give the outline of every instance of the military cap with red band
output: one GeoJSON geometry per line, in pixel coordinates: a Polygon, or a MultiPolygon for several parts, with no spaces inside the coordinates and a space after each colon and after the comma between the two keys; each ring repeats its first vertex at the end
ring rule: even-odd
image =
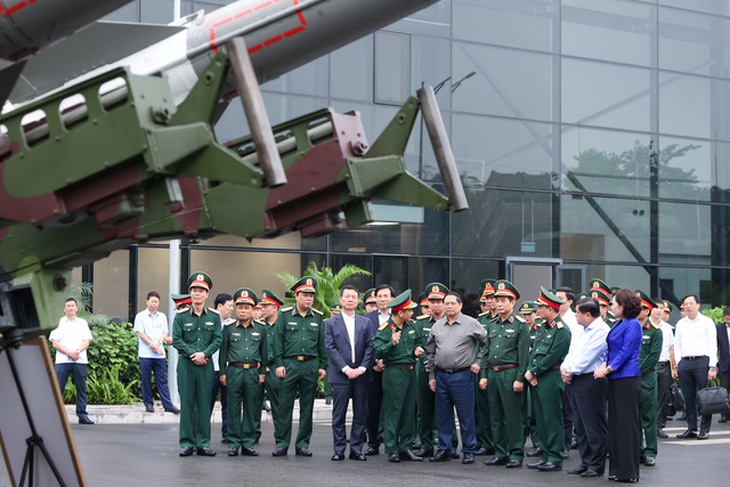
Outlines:
{"type": "Polygon", "coordinates": [[[310,276],[303,277],[292,286],[291,290],[295,294],[302,292],[316,293],[317,284],[317,280],[310,276]]]}
{"type": "Polygon", "coordinates": [[[590,291],[590,297],[598,301],[599,305],[610,306],[610,296],[604,290],[597,288],[592,288],[590,291]]]}
{"type": "Polygon", "coordinates": [[[482,297],[486,296],[490,296],[494,295],[495,291],[494,284],[495,286],[496,280],[494,279],[485,279],[480,283],[482,291],[482,297]]]}
{"type": "Polygon", "coordinates": [[[187,282],[188,284],[188,289],[193,289],[191,288],[197,287],[210,291],[213,286],[211,277],[207,273],[203,272],[193,272],[189,277],[187,282]]]}
{"type": "Polygon", "coordinates": [[[392,313],[396,313],[402,310],[412,309],[418,306],[416,303],[411,300],[411,290],[409,289],[400,294],[390,301],[387,305],[388,308],[390,308],[392,313]]]}
{"type": "Polygon", "coordinates": [[[541,286],[539,296],[536,302],[540,305],[543,305],[555,310],[559,310],[560,306],[566,302],[545,288],[541,286]]]}
{"type": "Polygon", "coordinates": [[[267,289],[262,290],[262,295],[261,299],[260,304],[269,304],[274,305],[278,307],[282,306],[284,304],[282,300],[272,292],[267,289]]]}
{"type": "Polygon", "coordinates": [[[642,307],[647,308],[651,312],[657,305],[647,294],[640,290],[636,290],[636,295],[640,298],[642,307]]]}
{"type": "Polygon", "coordinates": [[[175,305],[175,307],[178,307],[183,305],[192,303],[192,299],[190,295],[188,294],[172,294],[171,297],[175,305]]]}
{"type": "Polygon", "coordinates": [[[501,279],[496,281],[495,286],[495,290],[494,297],[511,297],[514,301],[520,298],[520,294],[516,287],[509,281],[505,279],[501,279]]]}
{"type": "Polygon", "coordinates": [[[426,294],[428,300],[443,300],[450,290],[444,285],[438,282],[434,282],[426,286],[424,293],[426,294]]]}
{"type": "Polygon", "coordinates": [[[589,292],[590,295],[594,290],[600,290],[606,295],[610,297],[612,292],[611,293],[611,288],[606,282],[599,278],[593,278],[589,280],[590,291],[589,292]]]}
{"type": "Polygon", "coordinates": [[[377,303],[377,299],[375,295],[375,288],[370,288],[364,293],[363,297],[365,304],[373,303],[377,303]]]}
{"type": "Polygon", "coordinates": [[[258,302],[258,298],[253,290],[249,288],[244,287],[237,290],[234,294],[233,298],[236,305],[241,304],[249,304],[255,307],[258,302]]]}

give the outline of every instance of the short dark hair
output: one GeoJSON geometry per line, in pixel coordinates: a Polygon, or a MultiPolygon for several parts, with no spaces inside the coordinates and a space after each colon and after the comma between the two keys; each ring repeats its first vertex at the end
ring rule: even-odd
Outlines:
{"type": "Polygon", "coordinates": [[[555,292],[564,292],[566,295],[567,300],[571,301],[575,301],[575,293],[573,289],[567,286],[565,286],[557,288],[555,292]]]}
{"type": "Polygon", "coordinates": [[[381,284],[377,286],[376,287],[374,293],[376,296],[378,292],[379,291],[383,289],[387,289],[389,290],[392,297],[395,297],[396,294],[394,288],[388,284],[381,284]]]}
{"type": "Polygon", "coordinates": [[[701,304],[701,302],[698,296],[694,294],[688,294],[682,299],[681,303],[683,304],[686,299],[691,297],[695,300],[697,304],[701,304]]]}
{"type": "Polygon", "coordinates": [[[723,316],[729,316],[730,314],[730,307],[725,307],[723,311],[723,316]]]}
{"type": "Polygon", "coordinates": [[[214,303],[214,307],[216,308],[220,305],[223,305],[229,301],[233,301],[233,297],[229,294],[225,293],[221,293],[216,296],[214,303]]]}
{"type": "Polygon", "coordinates": [[[460,294],[456,292],[450,292],[445,295],[444,299],[449,296],[453,296],[455,297],[458,304],[463,304],[463,300],[460,294]]]}
{"type": "Polygon", "coordinates": [[[591,297],[586,297],[579,300],[575,303],[576,310],[582,313],[586,313],[590,315],[594,318],[600,317],[600,309],[599,304],[597,300],[591,297]]]}
{"type": "Polygon", "coordinates": [[[76,298],[70,296],[68,297],[67,297],[64,303],[64,304],[68,302],[73,301],[78,307],[78,302],[76,298]]]}
{"type": "Polygon", "coordinates": [[[151,297],[155,297],[159,299],[157,300],[161,300],[160,294],[158,292],[154,291],[150,291],[147,295],[145,300],[149,300],[151,297]]]}
{"type": "Polygon", "coordinates": [[[353,290],[359,297],[359,292],[355,286],[351,285],[347,284],[349,285],[343,285],[339,290],[339,295],[342,296],[343,296],[345,290],[353,290]]]}
{"type": "Polygon", "coordinates": [[[618,290],[614,297],[616,303],[622,306],[624,318],[636,318],[639,314],[641,310],[641,301],[634,291],[627,288],[618,290]]]}

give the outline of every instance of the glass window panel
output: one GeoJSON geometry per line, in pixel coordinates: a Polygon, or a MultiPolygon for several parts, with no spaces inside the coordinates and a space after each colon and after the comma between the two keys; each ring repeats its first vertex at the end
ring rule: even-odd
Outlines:
{"type": "Polygon", "coordinates": [[[562,137],[562,156],[563,190],[570,191],[605,193],[642,197],[649,197],[649,158],[651,141],[648,135],[579,128],[565,128],[562,137]]]}
{"type": "Polygon", "coordinates": [[[487,278],[497,279],[503,276],[503,272],[504,266],[503,261],[480,259],[466,259],[454,258],[452,261],[452,275],[451,288],[458,290],[466,295],[473,293],[481,294],[482,290],[480,287],[481,281],[487,278]]]}
{"type": "Polygon", "coordinates": [[[564,59],[562,63],[562,122],[620,128],[627,130],[650,131],[650,70],[572,59],[564,59]]]}
{"type": "Polygon", "coordinates": [[[93,308],[95,313],[103,314],[109,317],[120,317],[125,321],[137,312],[129,308],[129,250],[120,250],[111,253],[109,257],[94,262],[94,299],[93,308]]]}
{"type": "Polygon", "coordinates": [[[411,68],[411,48],[410,35],[396,32],[378,31],[375,35],[375,53],[374,74],[375,78],[374,91],[374,99],[376,103],[391,103],[400,105],[409,97],[411,88],[410,76],[411,68]]]}
{"type": "MultiPolygon", "coordinates": [[[[560,233],[561,241],[561,258],[570,261],[648,262],[650,257],[649,244],[649,201],[605,198],[599,197],[562,195],[561,200],[560,233]],[[600,208],[605,215],[603,218],[596,208],[600,208]]],[[[621,285],[632,285],[629,281],[621,285]]]]}
{"type": "Polygon", "coordinates": [[[561,18],[562,22],[561,37],[562,54],[648,66],[652,65],[651,49],[655,12],[655,7],[631,1],[617,0],[562,0],[561,18]]]}
{"type": "Polygon", "coordinates": [[[730,86],[729,81],[686,75],[680,75],[668,73],[659,73],[659,127],[660,133],[668,133],[681,136],[727,139],[728,135],[729,98],[730,86]]]}
{"type": "Polygon", "coordinates": [[[709,200],[711,196],[712,176],[712,161],[716,160],[713,156],[716,144],[708,141],[681,139],[661,136],[660,141],[659,168],[659,196],[665,198],[699,200],[709,200]]]}
{"type": "Polygon", "coordinates": [[[724,194],[730,189],[730,164],[726,164],[730,159],[730,144],[721,142],[714,142],[712,146],[712,152],[710,158],[712,166],[712,170],[716,178],[712,186],[716,186],[718,191],[718,197],[716,201],[727,203],[730,202],[730,198],[724,194]]]}
{"type": "Polygon", "coordinates": [[[711,75],[724,77],[728,77],[728,53],[730,49],[727,42],[730,29],[730,19],[692,13],[685,11],[661,8],[659,12],[659,68],[681,71],[697,74],[711,75]]]}
{"type": "Polygon", "coordinates": [[[559,2],[555,0],[453,0],[453,35],[455,39],[535,50],[552,52],[555,48],[555,28],[559,14],[559,2]]]}
{"type": "Polygon", "coordinates": [[[710,264],[712,237],[711,207],[707,205],[659,202],[659,258],[660,262],[691,264],[710,264]]]}
{"type": "MultiPolygon", "coordinates": [[[[340,270],[346,264],[357,266],[372,273],[372,260],[370,255],[356,255],[350,254],[342,255],[334,254],[329,256],[329,266],[336,272],[340,270]]],[[[347,279],[344,283],[355,286],[360,294],[364,293],[368,289],[375,286],[372,282],[372,275],[356,275],[347,279]]]]}
{"type": "MultiPolygon", "coordinates": [[[[459,170],[466,185],[473,186],[526,187],[549,190],[552,186],[553,153],[552,144],[552,125],[525,121],[515,121],[470,115],[453,114],[452,119],[453,128],[451,142],[459,170]]],[[[427,170],[436,171],[436,167],[428,166],[427,170]]]]}
{"type": "Polygon", "coordinates": [[[137,290],[137,311],[142,310],[146,305],[146,296],[149,291],[157,291],[161,296],[159,309],[169,317],[171,302],[169,287],[170,253],[168,248],[152,248],[138,247],[137,290]]]}
{"type": "Polygon", "coordinates": [[[448,39],[420,36],[414,36],[412,41],[413,55],[413,70],[411,91],[410,95],[415,95],[417,90],[423,85],[429,85],[435,88],[439,83],[444,82],[444,87],[437,92],[437,100],[442,111],[451,108],[451,88],[458,92],[465,88],[472,80],[467,80],[455,88],[452,86],[470,72],[454,65],[452,72],[451,44],[448,39]]]}
{"type": "Polygon", "coordinates": [[[262,89],[270,91],[278,91],[290,94],[311,95],[324,97],[328,96],[329,90],[328,84],[329,62],[329,56],[324,56],[295,69],[273,80],[269,81],[262,85],[262,89]]]}
{"type": "Polygon", "coordinates": [[[658,0],[659,5],[664,5],[681,8],[682,9],[694,10],[707,13],[722,15],[730,15],[730,0],[658,0]]]}
{"type": "Polygon", "coordinates": [[[489,189],[478,191],[467,191],[469,209],[453,215],[452,255],[459,256],[501,257],[505,256],[552,257],[552,194],[523,191],[502,191],[489,189]]]}
{"type": "Polygon", "coordinates": [[[367,101],[373,100],[373,78],[372,74],[373,56],[373,36],[369,35],[335,51],[330,56],[330,96],[338,98],[346,98],[367,101]]]}
{"type": "Polygon", "coordinates": [[[472,78],[464,81],[453,94],[453,109],[459,111],[552,121],[553,67],[553,57],[549,55],[516,51],[507,49],[463,43],[455,43],[453,51],[453,73],[465,74],[475,71],[476,75],[472,78]]]}
{"type": "Polygon", "coordinates": [[[144,0],[141,4],[141,17],[140,21],[146,23],[158,23],[167,24],[173,20],[174,10],[173,0],[144,0]]]}
{"type": "Polygon", "coordinates": [[[122,7],[101,19],[106,21],[125,22],[140,22],[140,2],[137,0],[122,7]]]}
{"type": "Polygon", "coordinates": [[[447,37],[451,35],[451,2],[446,2],[442,1],[431,6],[413,13],[407,17],[396,22],[390,25],[389,28],[391,30],[435,36],[447,37]]]}
{"type": "Polygon", "coordinates": [[[674,325],[681,317],[679,311],[679,305],[682,298],[688,294],[699,294],[703,309],[714,306],[725,306],[728,301],[720,300],[713,302],[710,294],[701,291],[712,287],[711,284],[714,279],[716,271],[704,266],[696,267],[679,267],[663,266],[659,268],[659,277],[663,285],[662,294],[663,298],[669,300],[674,304],[672,312],[670,316],[670,323],[674,325]]]}
{"type": "MultiPolygon", "coordinates": [[[[588,279],[599,276],[607,282],[611,286],[617,286],[622,288],[637,289],[641,289],[650,294],[651,294],[651,281],[650,276],[646,269],[640,265],[622,265],[609,264],[605,265],[588,266],[587,275],[588,279]],[[601,269],[601,272],[591,273],[590,268],[601,269]]],[[[575,290],[577,294],[581,291],[575,290]]]]}
{"type": "Polygon", "coordinates": [[[449,263],[447,258],[423,258],[411,257],[409,260],[409,285],[412,291],[414,301],[425,290],[427,285],[433,282],[439,282],[450,288],[449,279],[449,263]]]}
{"type": "Polygon", "coordinates": [[[395,289],[396,295],[410,288],[410,281],[408,259],[407,257],[386,256],[374,256],[373,261],[374,265],[373,272],[373,281],[376,286],[380,284],[386,283],[390,285],[395,289]]]}

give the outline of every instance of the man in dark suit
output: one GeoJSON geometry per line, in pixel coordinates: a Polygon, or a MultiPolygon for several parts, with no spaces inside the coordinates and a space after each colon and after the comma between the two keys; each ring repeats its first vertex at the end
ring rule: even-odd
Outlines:
{"type": "MultiPolygon", "coordinates": [[[[718,373],[721,386],[730,390],[730,341],[729,337],[730,319],[730,307],[723,309],[723,323],[716,324],[717,330],[717,339],[719,355],[718,366],[718,373]]],[[[723,414],[718,422],[722,423],[727,422],[729,418],[728,414],[723,414]]]]}
{"type": "MultiPolygon", "coordinates": [[[[379,454],[380,439],[379,440],[380,420],[380,413],[382,401],[382,374],[384,367],[382,360],[376,360],[372,368],[372,380],[369,385],[368,392],[367,417],[368,448],[364,454],[370,456],[379,454]]],[[[391,301],[395,295],[394,289],[389,284],[381,284],[376,287],[374,292],[378,308],[364,315],[370,322],[374,336],[381,324],[385,322],[390,318],[391,314],[390,310],[387,305],[391,301]]]]}
{"type": "Polygon", "coordinates": [[[353,418],[350,437],[350,450],[349,459],[363,461],[367,459],[362,452],[362,445],[367,422],[367,401],[368,383],[372,380],[370,368],[373,364],[373,348],[374,332],[369,320],[354,313],[359,301],[359,294],[355,287],[347,285],[340,288],[340,303],[342,307],[341,313],[330,318],[325,323],[325,343],[330,362],[328,379],[332,386],[333,402],[332,425],[334,445],[333,461],[344,461],[347,442],[345,421],[348,404],[352,398],[353,410],[353,418]]]}

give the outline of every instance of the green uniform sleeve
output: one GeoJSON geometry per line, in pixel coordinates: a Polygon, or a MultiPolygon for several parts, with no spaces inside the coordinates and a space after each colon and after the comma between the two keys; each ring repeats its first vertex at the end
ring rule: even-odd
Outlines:
{"type": "Polygon", "coordinates": [[[266,326],[260,326],[260,331],[262,335],[262,338],[260,343],[260,347],[259,351],[261,359],[260,366],[260,375],[264,375],[268,364],[268,331],[266,326]]]}
{"type": "Polygon", "coordinates": [[[222,336],[222,340],[221,344],[220,351],[218,358],[219,365],[220,375],[226,375],[226,370],[229,342],[229,334],[226,329],[221,331],[222,336]]]}
{"type": "MultiPolygon", "coordinates": [[[[524,377],[526,371],[529,364],[529,348],[530,344],[529,337],[529,329],[525,326],[519,326],[520,329],[518,347],[518,369],[517,380],[524,383],[526,381],[524,377]]],[[[523,324],[518,322],[519,325],[523,324]]]]}
{"type": "Polygon", "coordinates": [[[383,329],[378,331],[374,343],[374,355],[376,359],[382,359],[386,357],[392,351],[394,347],[391,338],[391,330],[387,327],[383,329]]]}
{"type": "Polygon", "coordinates": [[[212,357],[215,352],[219,350],[222,340],[222,334],[220,318],[217,314],[210,313],[214,315],[214,320],[215,328],[213,334],[213,338],[209,345],[205,348],[204,352],[205,356],[209,358],[212,357]]]}
{"type": "Polygon", "coordinates": [[[275,323],[270,346],[273,346],[274,367],[283,367],[283,354],[284,328],[284,312],[280,312],[275,323]]]}
{"type": "Polygon", "coordinates": [[[173,347],[178,350],[180,354],[188,358],[192,353],[183,339],[182,332],[182,322],[181,315],[179,314],[175,316],[173,323],[172,335],[173,337],[173,347]]]}
{"type": "Polygon", "coordinates": [[[320,317],[318,349],[319,359],[319,368],[327,371],[328,365],[328,356],[326,348],[325,335],[325,328],[324,323],[322,318],[320,317]]]}
{"type": "MultiPolygon", "coordinates": [[[[641,373],[644,374],[652,370],[656,369],[661,352],[663,343],[663,335],[660,330],[652,327],[653,331],[649,346],[650,347],[642,347],[638,362],[641,373]]],[[[644,333],[650,330],[642,330],[644,333]]]]}
{"type": "Polygon", "coordinates": [[[571,338],[570,329],[566,326],[562,328],[555,328],[555,333],[548,351],[546,354],[541,355],[541,357],[536,363],[532,365],[530,369],[533,375],[538,376],[549,370],[560,365],[567,354],[570,346],[571,338]]]}

